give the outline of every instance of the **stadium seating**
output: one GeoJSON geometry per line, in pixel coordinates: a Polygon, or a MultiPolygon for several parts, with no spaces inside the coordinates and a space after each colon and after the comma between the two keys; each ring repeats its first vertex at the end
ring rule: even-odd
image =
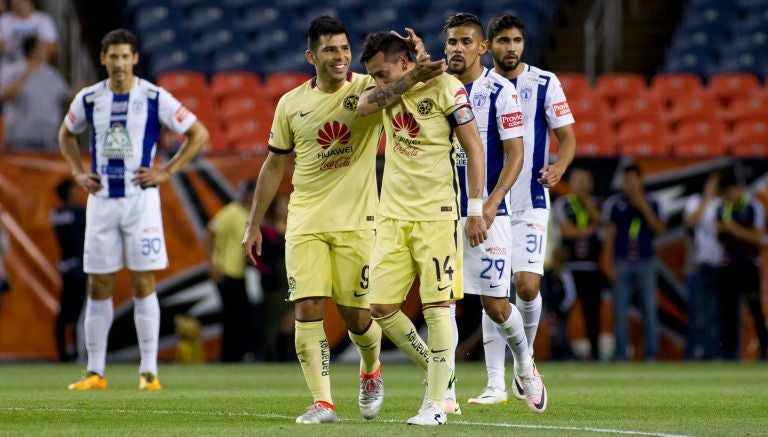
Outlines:
{"type": "Polygon", "coordinates": [[[267,76],[265,80],[265,89],[267,96],[276,101],[284,94],[312,77],[307,74],[286,72],[284,73],[274,73],[267,76]]]}
{"type": "Polygon", "coordinates": [[[613,118],[616,123],[621,123],[627,120],[640,119],[647,119],[660,118],[663,111],[663,104],[654,96],[649,93],[647,94],[640,94],[631,99],[620,100],[617,105],[613,114],[613,118]]]}
{"type": "Polygon", "coordinates": [[[609,124],[611,111],[606,101],[593,93],[574,99],[570,99],[569,95],[569,104],[573,113],[574,117],[577,121],[583,121],[588,120],[593,121],[597,121],[609,124]]]}
{"type": "Polygon", "coordinates": [[[577,140],[576,156],[615,156],[617,152],[614,133],[609,124],[597,121],[585,120],[579,120],[574,125],[574,129],[577,140]]]}
{"type": "Polygon", "coordinates": [[[634,73],[614,73],[612,74],[605,74],[598,77],[595,90],[599,95],[606,99],[613,105],[618,100],[626,98],[631,98],[639,94],[647,91],[645,80],[642,75],[634,73]]]}
{"type": "Polygon", "coordinates": [[[709,92],[724,102],[730,102],[733,98],[746,97],[759,91],[759,84],[757,79],[754,75],[743,73],[723,73],[714,75],[709,79],[708,88],[709,92]]]}
{"type": "Polygon", "coordinates": [[[246,119],[242,119],[229,124],[226,129],[227,139],[229,146],[237,150],[249,150],[267,152],[269,134],[271,126],[269,122],[246,119]]]}
{"type": "Polygon", "coordinates": [[[221,111],[221,118],[227,123],[231,120],[246,118],[253,119],[259,121],[271,122],[274,114],[275,108],[271,101],[262,97],[243,95],[245,96],[231,96],[222,100],[220,105],[221,111]]]}
{"type": "Polygon", "coordinates": [[[585,75],[581,73],[574,73],[562,72],[557,74],[557,76],[560,81],[567,99],[571,102],[575,101],[591,91],[591,87],[585,75]]]}
{"type": "Polygon", "coordinates": [[[768,117],[768,95],[762,93],[758,91],[745,96],[734,98],[722,113],[722,120],[729,123],[735,123],[739,121],[752,121],[766,120],[768,117]]]}
{"type": "Polygon", "coordinates": [[[208,93],[208,86],[205,75],[199,72],[187,71],[167,71],[158,75],[156,79],[156,83],[170,92],[175,95],[202,95],[207,97],[208,93]]]}
{"type": "Polygon", "coordinates": [[[682,95],[684,96],[699,92],[703,90],[702,82],[698,75],[682,73],[661,73],[654,76],[651,82],[650,92],[666,106],[669,106],[673,100],[682,95]]]}
{"type": "Polygon", "coordinates": [[[620,125],[616,139],[620,147],[631,144],[636,146],[640,143],[646,143],[650,144],[652,148],[659,148],[667,151],[670,140],[667,125],[659,118],[639,121],[629,121],[620,125]]]}
{"type": "Polygon", "coordinates": [[[211,91],[215,99],[219,101],[229,97],[246,95],[253,96],[263,95],[264,91],[260,78],[256,75],[250,72],[244,71],[230,71],[226,72],[213,73],[211,80],[211,91]]]}
{"type": "Polygon", "coordinates": [[[691,94],[682,99],[675,99],[668,113],[668,120],[673,123],[677,123],[685,121],[698,121],[696,120],[711,121],[716,119],[719,108],[719,104],[711,94],[704,92],[691,94]]]}

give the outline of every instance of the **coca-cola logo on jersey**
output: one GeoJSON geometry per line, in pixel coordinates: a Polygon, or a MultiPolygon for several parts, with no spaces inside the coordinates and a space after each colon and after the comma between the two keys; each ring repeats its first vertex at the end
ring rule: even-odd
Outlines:
{"type": "Polygon", "coordinates": [[[571,113],[568,102],[567,101],[563,101],[558,103],[553,104],[553,109],[556,117],[561,117],[567,115],[571,113]]]}
{"type": "Polygon", "coordinates": [[[501,115],[502,126],[504,129],[508,129],[522,126],[523,122],[523,116],[522,112],[513,112],[515,113],[505,114],[501,115]]]}

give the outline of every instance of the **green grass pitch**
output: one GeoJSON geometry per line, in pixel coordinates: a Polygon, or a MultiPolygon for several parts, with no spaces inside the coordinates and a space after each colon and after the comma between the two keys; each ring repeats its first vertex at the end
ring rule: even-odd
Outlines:
{"type": "Polygon", "coordinates": [[[466,399],[479,393],[486,381],[482,363],[459,363],[458,390],[463,416],[449,416],[448,424],[438,428],[406,426],[404,421],[417,412],[423,395],[422,374],[411,364],[384,364],[385,402],[378,418],[364,422],[357,409],[357,369],[353,365],[332,363],[333,397],[342,423],[315,426],[294,424],[294,419],[312,402],[298,364],[211,365],[195,367],[161,366],[160,378],[165,388],[159,392],[140,392],[137,388],[137,365],[107,365],[108,390],[101,392],[70,392],[65,387],[82,373],[81,367],[70,365],[36,364],[0,364],[0,435],[112,435],[195,436],[204,435],[321,436],[480,435],[652,435],[749,436],[768,435],[768,367],[764,364],[567,364],[542,362],[539,366],[551,398],[545,414],[530,413],[524,402],[512,399],[505,405],[486,407],[466,405],[466,399]]]}

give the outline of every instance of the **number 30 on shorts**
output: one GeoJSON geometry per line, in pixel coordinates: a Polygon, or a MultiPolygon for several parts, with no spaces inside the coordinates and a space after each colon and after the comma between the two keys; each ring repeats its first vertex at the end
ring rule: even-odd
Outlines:
{"type": "Polygon", "coordinates": [[[147,256],[160,253],[162,247],[162,243],[161,238],[145,238],[141,240],[141,255],[147,256]]]}

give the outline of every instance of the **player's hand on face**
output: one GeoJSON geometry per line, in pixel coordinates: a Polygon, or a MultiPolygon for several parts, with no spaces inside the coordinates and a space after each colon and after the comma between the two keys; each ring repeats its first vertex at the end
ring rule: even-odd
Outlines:
{"type": "Polygon", "coordinates": [[[89,172],[82,172],[74,175],[75,181],[82,187],[92,194],[100,191],[103,187],[101,183],[100,177],[98,174],[89,172]]]}
{"type": "Polygon", "coordinates": [[[243,252],[246,257],[254,266],[257,265],[256,255],[261,256],[262,240],[262,235],[259,226],[255,225],[256,226],[246,226],[245,232],[243,238],[242,243],[243,252]]]}
{"type": "Polygon", "coordinates": [[[391,31],[392,34],[398,37],[407,43],[410,51],[412,51],[415,55],[417,60],[420,60],[424,58],[429,58],[430,56],[426,51],[425,47],[421,38],[417,36],[414,30],[406,27],[405,29],[407,36],[403,36],[396,31],[391,31]]]}
{"type": "Polygon", "coordinates": [[[465,233],[469,242],[471,247],[475,247],[487,239],[487,229],[485,219],[479,216],[473,216],[467,218],[465,225],[465,233]]]}
{"type": "Polygon", "coordinates": [[[140,186],[145,187],[157,185],[168,180],[171,176],[168,170],[162,168],[150,167],[151,168],[142,167],[137,170],[136,175],[132,180],[133,183],[140,186]]]}
{"type": "Polygon", "coordinates": [[[565,170],[556,165],[545,165],[540,171],[540,177],[537,181],[546,187],[550,188],[557,184],[560,180],[565,170]]]}

